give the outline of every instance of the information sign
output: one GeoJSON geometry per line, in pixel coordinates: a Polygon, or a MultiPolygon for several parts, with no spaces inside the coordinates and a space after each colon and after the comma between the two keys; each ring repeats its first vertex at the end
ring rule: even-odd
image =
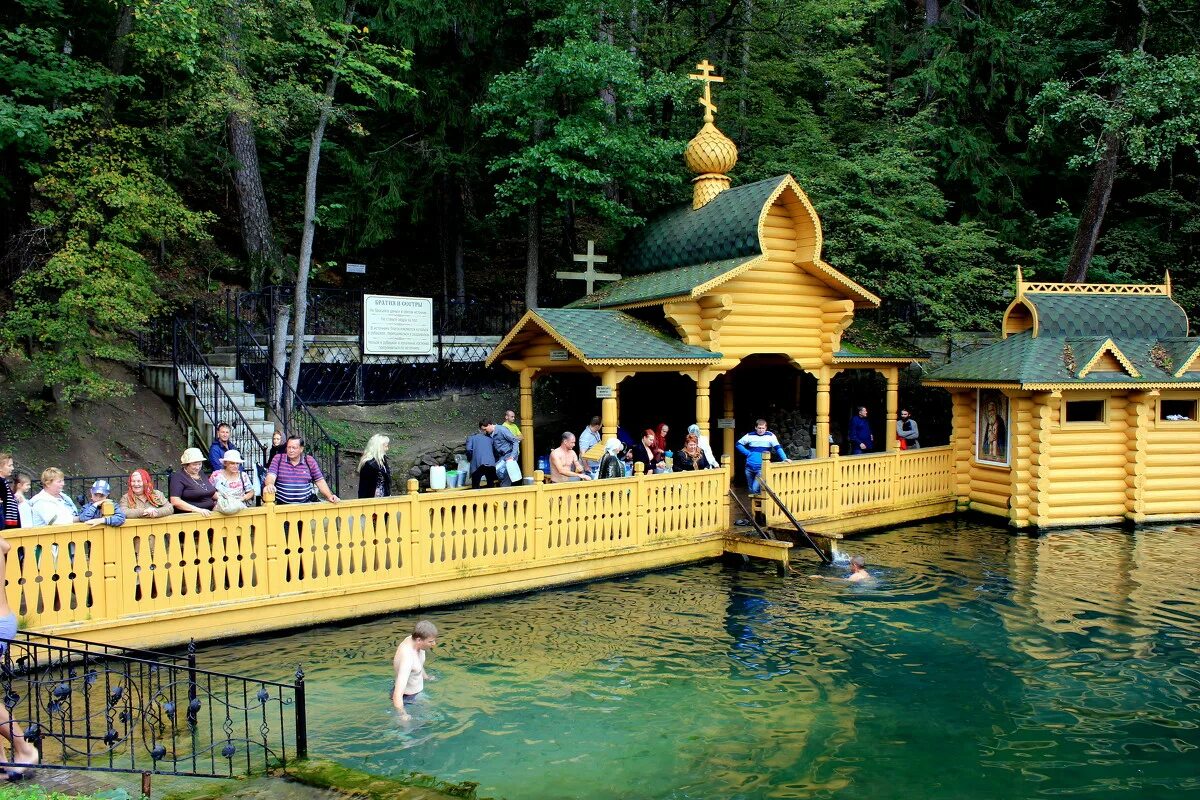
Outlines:
{"type": "Polygon", "coordinates": [[[432,298],[375,295],[363,294],[363,355],[434,355],[432,298]]]}

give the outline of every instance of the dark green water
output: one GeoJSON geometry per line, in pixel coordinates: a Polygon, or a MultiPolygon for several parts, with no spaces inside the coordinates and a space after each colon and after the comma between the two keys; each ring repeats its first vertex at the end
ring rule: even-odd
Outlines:
{"type": "MultiPolygon", "coordinates": [[[[1028,538],[983,526],[950,522],[895,529],[846,544],[847,552],[864,554],[878,579],[872,587],[777,576],[763,566],[735,569],[715,563],[430,612],[443,634],[427,665],[437,677],[407,725],[390,710],[390,656],[416,617],[332,626],[252,643],[201,650],[202,665],[284,679],[297,661],[306,665],[312,752],[378,773],[427,772],[449,780],[477,780],[481,794],[511,798],[1009,798],[1074,796],[1132,798],[1200,796],[1200,528],[1182,526],[1141,531],[1075,530],[1028,538]]],[[[811,559],[797,551],[793,560],[805,567],[811,559]]]]}

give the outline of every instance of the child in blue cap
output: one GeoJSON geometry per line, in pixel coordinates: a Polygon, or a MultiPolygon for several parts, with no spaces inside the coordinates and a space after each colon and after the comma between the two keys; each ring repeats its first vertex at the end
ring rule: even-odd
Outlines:
{"type": "Polygon", "coordinates": [[[97,479],[91,487],[91,502],[84,505],[79,515],[79,521],[94,526],[104,524],[116,527],[125,524],[126,517],[123,511],[108,499],[111,492],[110,484],[105,479],[97,479]],[[104,508],[107,502],[108,507],[104,508]]]}

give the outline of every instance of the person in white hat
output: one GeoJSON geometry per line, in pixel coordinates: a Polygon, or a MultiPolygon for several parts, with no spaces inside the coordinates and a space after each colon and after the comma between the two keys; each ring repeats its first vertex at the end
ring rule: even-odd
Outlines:
{"type": "Polygon", "coordinates": [[[222,470],[213,474],[210,479],[217,493],[217,509],[220,513],[229,514],[245,509],[254,496],[253,490],[248,484],[245,473],[241,469],[243,460],[238,450],[230,448],[221,457],[222,470]]]}
{"type": "Polygon", "coordinates": [[[79,514],[79,521],[94,526],[104,524],[116,527],[124,524],[126,520],[124,512],[110,500],[111,488],[107,480],[99,479],[92,484],[90,495],[92,501],[84,505],[79,514]]]}
{"type": "Polygon", "coordinates": [[[624,464],[619,454],[624,448],[623,443],[616,437],[608,439],[605,445],[605,453],[599,462],[598,475],[599,479],[620,478],[626,477],[624,464]]]}
{"type": "Polygon", "coordinates": [[[209,517],[216,505],[216,491],[208,481],[200,477],[201,469],[206,458],[199,448],[191,447],[185,450],[180,459],[182,469],[172,473],[169,483],[169,496],[171,504],[181,513],[194,512],[209,517]]]}

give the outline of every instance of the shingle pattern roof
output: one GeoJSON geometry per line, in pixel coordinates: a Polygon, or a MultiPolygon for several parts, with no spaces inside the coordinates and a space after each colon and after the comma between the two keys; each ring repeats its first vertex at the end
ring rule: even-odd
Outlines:
{"type": "Polygon", "coordinates": [[[620,311],[589,309],[540,309],[534,312],[589,360],[616,359],[647,360],[715,360],[721,358],[721,354],[687,344],[668,336],[630,315],[620,311]]]}
{"type": "Polygon", "coordinates": [[[1037,309],[1039,320],[1039,335],[1076,337],[1129,338],[1170,338],[1187,336],[1187,319],[1182,309],[1167,295],[1101,295],[1038,293],[1024,295],[1037,309]]]}
{"type": "Polygon", "coordinates": [[[1197,372],[1187,373],[1176,379],[1173,374],[1200,343],[1200,339],[1187,337],[1188,322],[1184,311],[1166,295],[1097,295],[1054,293],[1028,293],[1024,297],[1037,308],[1039,329],[1036,339],[1028,330],[960,358],[929,373],[925,380],[963,383],[1008,382],[1024,385],[1159,384],[1197,381],[1197,372]],[[1096,355],[1109,338],[1141,375],[1137,379],[1124,372],[1090,371],[1083,378],[1077,375],[1096,355]],[[1159,344],[1172,361],[1156,363],[1150,352],[1159,344]],[[1070,359],[1064,351],[1070,346],[1070,359]],[[1068,362],[1074,361],[1074,371],[1068,362]]]}
{"type": "Polygon", "coordinates": [[[592,294],[568,304],[567,308],[602,308],[687,295],[695,288],[711,281],[754,259],[757,255],[691,265],[663,271],[631,276],[606,285],[592,294]]]}
{"type": "Polygon", "coordinates": [[[758,224],[764,205],[787,176],[778,176],[723,191],[701,208],[693,210],[690,203],[671,208],[651,221],[627,241],[618,263],[622,274],[635,275],[759,255],[761,251],[758,233],[758,224]]]}

